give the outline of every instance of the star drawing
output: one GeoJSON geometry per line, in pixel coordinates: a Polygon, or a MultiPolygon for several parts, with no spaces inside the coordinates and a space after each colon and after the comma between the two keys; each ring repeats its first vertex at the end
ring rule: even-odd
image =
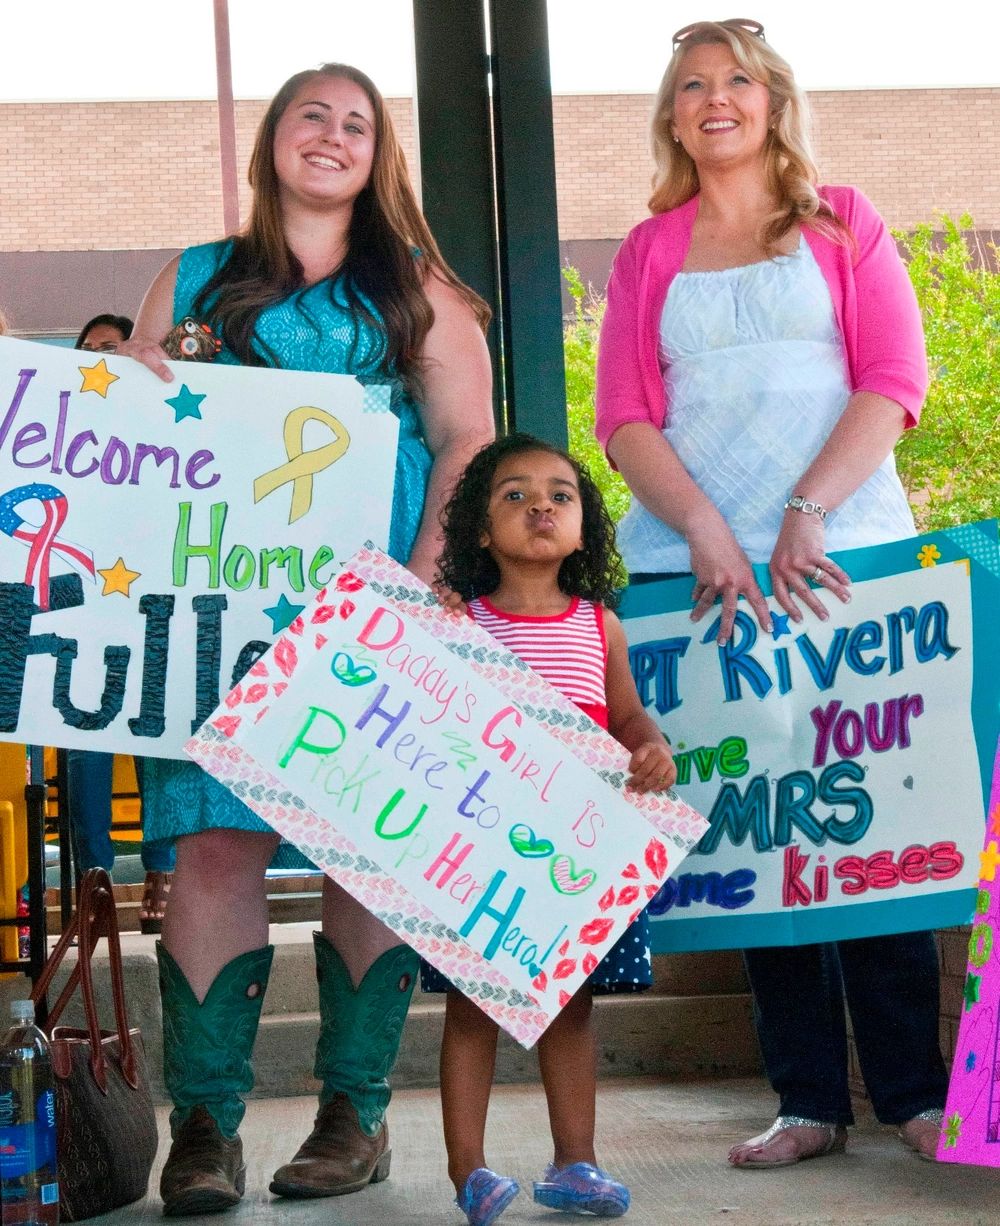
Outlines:
{"type": "Polygon", "coordinates": [[[981,979],[979,975],[969,972],[966,977],[963,990],[964,1005],[965,1011],[969,1011],[979,1000],[980,983],[981,979]]]}
{"type": "Polygon", "coordinates": [[[967,1056],[965,1063],[965,1068],[967,1073],[971,1073],[975,1070],[977,1059],[976,1053],[971,1051],[970,1051],[967,1056]]]}
{"type": "Polygon", "coordinates": [[[165,399],[165,403],[175,411],[175,424],[190,416],[201,421],[202,416],[200,409],[201,402],[206,398],[206,394],[198,394],[191,392],[186,384],[182,384],[180,391],[175,397],[165,399]]]}
{"type": "Polygon", "coordinates": [[[789,621],[789,614],[772,614],[772,637],[776,640],[787,634],[790,634],[789,621]]]}
{"type": "Polygon", "coordinates": [[[120,556],[112,567],[104,569],[98,568],[97,572],[104,580],[104,585],[101,595],[106,596],[117,593],[130,597],[130,585],[141,576],[141,573],[130,570],[120,556]]]}
{"type": "Polygon", "coordinates": [[[996,840],[991,840],[983,851],[979,853],[980,863],[980,880],[986,882],[991,882],[995,880],[997,866],[1000,862],[1000,854],[996,840]]]}
{"type": "Polygon", "coordinates": [[[108,370],[105,359],[103,357],[97,364],[91,367],[80,366],[78,369],[83,377],[80,392],[95,391],[103,398],[106,398],[108,389],[113,382],[118,381],[119,377],[108,370]]]}
{"type": "Polygon", "coordinates": [[[961,1134],[962,1118],[958,1112],[954,1112],[948,1119],[944,1130],[945,1136],[945,1148],[956,1148],[961,1134]]]}
{"type": "Polygon", "coordinates": [[[294,604],[289,601],[283,592],[275,605],[262,611],[272,620],[272,633],[276,634],[286,629],[303,610],[305,606],[301,604],[294,604]]]}

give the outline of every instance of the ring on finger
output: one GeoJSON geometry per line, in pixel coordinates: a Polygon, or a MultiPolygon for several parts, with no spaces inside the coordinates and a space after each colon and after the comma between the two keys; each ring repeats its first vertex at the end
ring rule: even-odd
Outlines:
{"type": "Polygon", "coordinates": [[[821,567],[817,565],[809,578],[813,583],[822,584],[826,576],[825,570],[821,567]]]}

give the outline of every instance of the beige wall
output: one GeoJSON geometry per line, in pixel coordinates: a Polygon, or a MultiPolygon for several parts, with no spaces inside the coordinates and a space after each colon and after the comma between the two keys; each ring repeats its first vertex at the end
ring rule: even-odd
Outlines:
{"type": "MultiPolygon", "coordinates": [[[[815,151],[823,182],[854,184],[867,193],[890,225],[905,228],[933,219],[934,212],[971,213],[979,230],[1000,229],[1000,89],[982,89],[828,92],[812,93],[815,151]]],[[[560,235],[569,240],[621,238],[645,213],[652,169],[646,138],[653,99],[649,95],[558,96],[554,102],[560,235]]]]}
{"type": "MultiPolygon", "coordinates": [[[[0,104],[0,183],[4,184],[0,214],[0,251],[82,251],[100,249],[179,248],[218,237],[222,229],[217,108],[214,102],[196,101],[0,104]]],[[[245,173],[255,130],[266,106],[266,101],[243,101],[236,104],[237,139],[243,205],[247,204],[245,173]]],[[[390,100],[394,122],[412,164],[414,147],[413,114],[410,99],[390,100]]]]}
{"type": "MultiPolygon", "coordinates": [[[[0,104],[0,252],[114,250],[181,247],[217,236],[222,224],[216,108],[211,101],[0,104]]],[[[868,193],[890,224],[906,228],[933,217],[934,211],[971,212],[979,230],[1000,229],[1000,89],[821,92],[813,95],[818,160],[825,181],[854,183],[868,193]]],[[[644,215],[652,168],[645,143],[651,99],[649,95],[559,95],[554,101],[561,239],[566,240],[618,239],[644,215]]],[[[244,167],[264,102],[247,101],[236,104],[240,165],[244,167]]],[[[413,115],[409,98],[389,101],[411,163],[414,156],[413,115]]]]}

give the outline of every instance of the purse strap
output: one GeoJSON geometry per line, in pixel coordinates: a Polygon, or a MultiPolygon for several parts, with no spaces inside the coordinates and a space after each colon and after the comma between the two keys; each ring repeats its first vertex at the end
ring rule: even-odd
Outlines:
{"type": "Polygon", "coordinates": [[[107,1081],[104,1055],[92,975],[92,955],[99,939],[104,936],[108,942],[110,977],[120,1052],[122,1073],[131,1088],[137,1089],[139,1082],[135,1054],[129,1029],[126,1009],[120,939],[110,877],[103,868],[92,868],[82,876],[77,912],[51,954],[32,992],[32,999],[36,1004],[44,997],[75,936],[78,941],[77,961],[60,996],[47,1017],[50,1032],[79,985],[82,994],[85,1017],[91,1045],[91,1069],[96,1083],[106,1094],[107,1081]]]}

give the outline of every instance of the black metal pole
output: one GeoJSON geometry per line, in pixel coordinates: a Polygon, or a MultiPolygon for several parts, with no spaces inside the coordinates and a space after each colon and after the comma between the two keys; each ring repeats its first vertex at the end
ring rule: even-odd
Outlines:
{"type": "Polygon", "coordinates": [[[565,448],[567,440],[566,400],[553,122],[546,0],[490,0],[493,126],[497,183],[501,295],[504,331],[504,354],[508,415],[516,427],[565,448]]]}
{"type": "Polygon", "coordinates": [[[500,301],[486,26],[484,5],[470,0],[413,0],[416,65],[417,121],[422,209],[444,257],[459,277],[491,304],[494,314],[487,336],[493,364],[494,415],[499,430],[505,423],[500,301]]]}

